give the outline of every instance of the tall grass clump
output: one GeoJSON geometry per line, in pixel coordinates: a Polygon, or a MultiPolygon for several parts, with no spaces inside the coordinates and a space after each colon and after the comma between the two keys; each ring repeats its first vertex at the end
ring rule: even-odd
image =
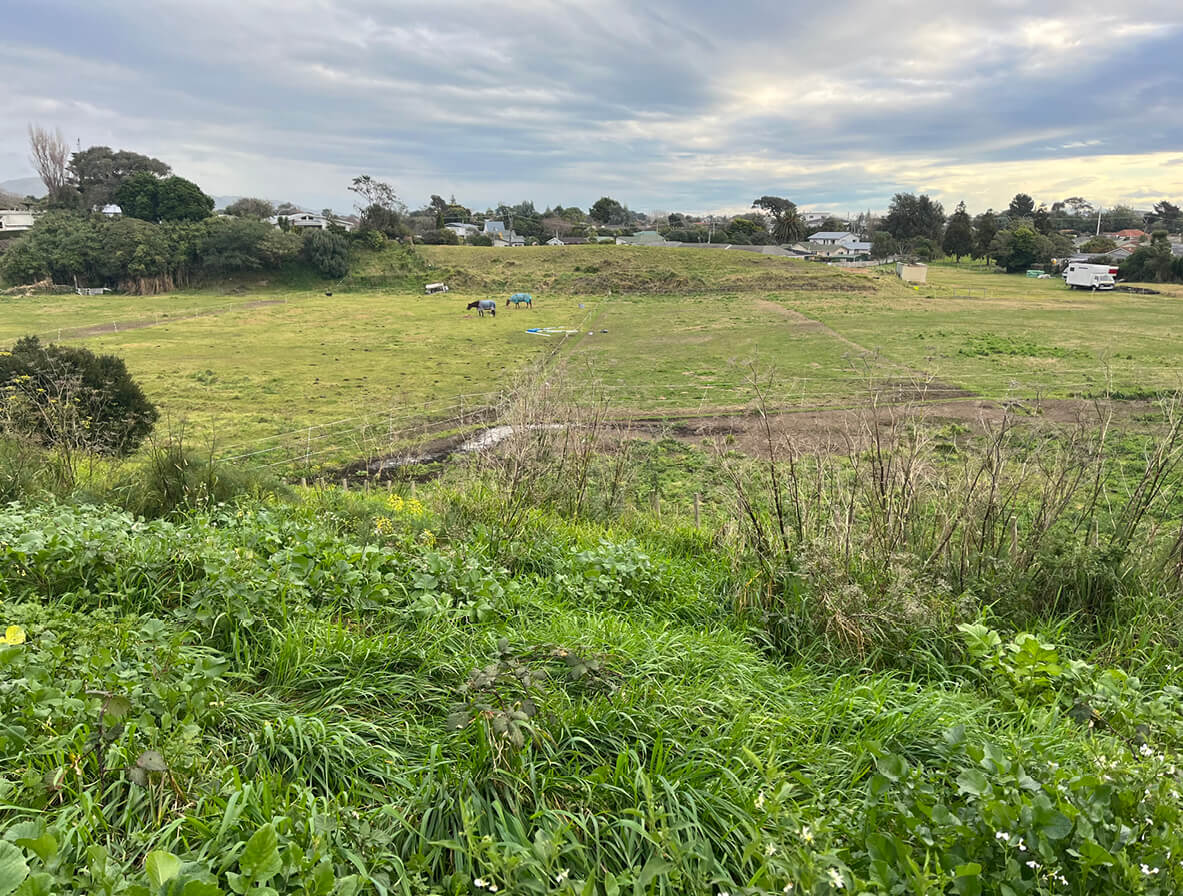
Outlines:
{"type": "MultiPolygon", "coordinates": [[[[763,458],[756,462],[719,449],[716,456],[731,481],[740,548],[760,572],[739,595],[740,609],[760,616],[775,642],[794,655],[845,653],[885,660],[950,629],[951,624],[985,612],[1018,629],[1066,618],[1081,636],[1096,641],[1139,618],[1138,594],[1152,592],[1168,603],[1179,601],[1179,487],[1183,448],[1183,418],[1178,397],[1159,403],[1159,418],[1141,435],[1114,436],[1111,410],[1099,402],[1073,425],[1040,425],[1006,407],[997,417],[982,416],[978,433],[948,440],[926,420],[923,406],[882,404],[877,394],[850,416],[842,446],[831,453],[806,451],[793,437],[777,434],[765,409],[767,383],[757,383],[756,413],[764,426],[763,458]]],[[[1151,636],[1175,644],[1179,633],[1174,623],[1151,636]]]]}

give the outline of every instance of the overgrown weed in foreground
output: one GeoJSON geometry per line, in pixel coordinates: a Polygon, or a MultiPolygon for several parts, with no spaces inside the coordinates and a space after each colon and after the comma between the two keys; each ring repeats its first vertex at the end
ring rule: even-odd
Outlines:
{"type": "Polygon", "coordinates": [[[23,893],[560,893],[943,893],[1176,892],[1183,884],[1178,752],[1183,735],[1172,628],[1116,637],[1170,617],[1177,602],[1177,427],[1124,446],[1083,430],[1055,439],[1011,424],[942,449],[900,412],[872,406],[846,454],[818,459],[773,448],[764,464],[720,452],[745,524],[698,531],[643,512],[648,488],[625,445],[536,430],[491,465],[479,461],[415,495],[304,490],[299,501],[201,502],[150,522],[110,508],[31,502],[0,509],[1,664],[0,879],[23,893]],[[1077,563],[1115,544],[1118,562],[1077,563]]]}

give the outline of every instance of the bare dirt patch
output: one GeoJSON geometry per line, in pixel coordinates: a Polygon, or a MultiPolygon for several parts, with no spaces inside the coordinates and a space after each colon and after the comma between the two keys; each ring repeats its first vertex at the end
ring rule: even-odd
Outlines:
{"type": "Polygon", "coordinates": [[[1024,401],[998,401],[976,398],[968,398],[917,404],[884,404],[874,409],[866,407],[771,413],[768,417],[768,430],[759,414],[740,414],[717,417],[690,417],[662,426],[664,434],[688,443],[723,440],[733,449],[755,456],[767,456],[769,430],[774,443],[790,441],[800,450],[811,453],[827,453],[865,445],[874,429],[907,423],[936,429],[954,427],[968,435],[978,435],[1001,424],[1005,415],[1036,427],[1056,427],[1097,424],[1109,413],[1114,422],[1132,423],[1135,418],[1152,412],[1154,406],[1148,401],[1120,401],[1100,403],[1082,399],[1048,399],[1024,401]]]}
{"type": "MultiPolygon", "coordinates": [[[[935,433],[947,428],[956,437],[974,437],[1000,425],[1007,414],[1028,426],[1044,428],[1097,425],[1108,415],[1114,423],[1130,424],[1153,411],[1153,403],[1143,400],[1101,403],[1082,399],[1048,399],[1024,401],[999,401],[972,398],[917,404],[882,404],[876,408],[820,409],[771,412],[766,421],[757,413],[740,412],[709,416],[688,415],[674,419],[620,418],[605,422],[598,431],[601,449],[611,451],[627,440],[672,438],[689,445],[716,445],[756,457],[768,457],[770,439],[778,451],[788,444],[804,454],[826,454],[860,450],[871,444],[872,432],[902,425],[927,427],[935,433]]],[[[455,455],[482,449],[479,443],[486,434],[510,428],[496,425],[491,409],[484,417],[490,426],[436,436],[398,453],[352,464],[338,472],[337,476],[386,478],[390,476],[428,478],[439,473],[439,465],[455,455]]],[[[511,431],[497,433],[496,444],[513,437],[511,431]]],[[[536,424],[530,428],[549,427],[558,424],[536,424]]]]}

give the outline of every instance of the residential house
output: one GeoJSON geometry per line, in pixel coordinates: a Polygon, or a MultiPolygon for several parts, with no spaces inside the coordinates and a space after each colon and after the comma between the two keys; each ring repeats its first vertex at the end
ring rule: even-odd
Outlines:
{"type": "Polygon", "coordinates": [[[815,233],[808,237],[808,242],[816,246],[835,245],[845,242],[857,240],[857,236],[849,232],[833,232],[824,231],[815,233]]]}
{"type": "Polygon", "coordinates": [[[506,232],[505,222],[489,220],[484,222],[484,226],[483,233],[491,237],[495,237],[500,234],[504,235],[506,232]]]}
{"type": "Polygon", "coordinates": [[[31,229],[35,222],[35,216],[32,211],[24,210],[0,210],[0,231],[21,231],[31,229]]]}
{"type": "Polygon", "coordinates": [[[453,222],[444,225],[444,229],[448,229],[456,233],[459,238],[466,239],[471,236],[477,235],[480,231],[477,226],[469,223],[453,222]]]}
{"type": "Polygon", "coordinates": [[[1114,234],[1115,239],[1122,240],[1130,240],[1134,242],[1138,242],[1149,237],[1149,234],[1139,229],[1128,229],[1119,231],[1114,234]]]}
{"type": "Polygon", "coordinates": [[[871,243],[860,239],[856,234],[848,232],[818,232],[809,237],[807,241],[790,246],[791,252],[816,260],[843,262],[870,260],[871,243]]]}
{"type": "Polygon", "coordinates": [[[823,225],[826,220],[838,217],[830,213],[824,212],[810,211],[812,212],[804,212],[800,213],[800,217],[806,228],[819,226],[823,225]]]}
{"type": "Polygon", "coordinates": [[[297,231],[317,229],[326,230],[335,225],[340,227],[346,231],[353,231],[354,223],[346,219],[338,218],[330,219],[321,214],[301,211],[293,214],[273,217],[268,220],[275,226],[280,226],[280,218],[286,218],[291,229],[297,231]]]}
{"type": "Polygon", "coordinates": [[[493,247],[525,247],[525,238],[516,234],[512,230],[493,236],[493,247]]]}

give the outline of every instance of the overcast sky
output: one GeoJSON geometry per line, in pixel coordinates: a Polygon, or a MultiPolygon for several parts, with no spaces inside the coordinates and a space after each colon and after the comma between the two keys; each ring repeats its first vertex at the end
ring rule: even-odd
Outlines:
{"type": "Polygon", "coordinates": [[[26,123],[60,128],[71,143],[104,144],[157,156],[214,195],[255,195],[344,211],[353,203],[346,185],[360,172],[388,179],[411,207],[438,193],[480,209],[503,201],[586,206],[605,193],[639,210],[725,211],[742,209],[762,193],[788,196],[806,209],[884,209],[895,191],[933,192],[949,209],[963,198],[973,211],[1002,206],[1020,189],[1047,203],[1077,194],[1106,205],[1183,199],[1183,7],[1181,0],[810,0],[645,0],[432,0],[15,0],[0,3],[0,180],[28,175],[26,123]]]}

